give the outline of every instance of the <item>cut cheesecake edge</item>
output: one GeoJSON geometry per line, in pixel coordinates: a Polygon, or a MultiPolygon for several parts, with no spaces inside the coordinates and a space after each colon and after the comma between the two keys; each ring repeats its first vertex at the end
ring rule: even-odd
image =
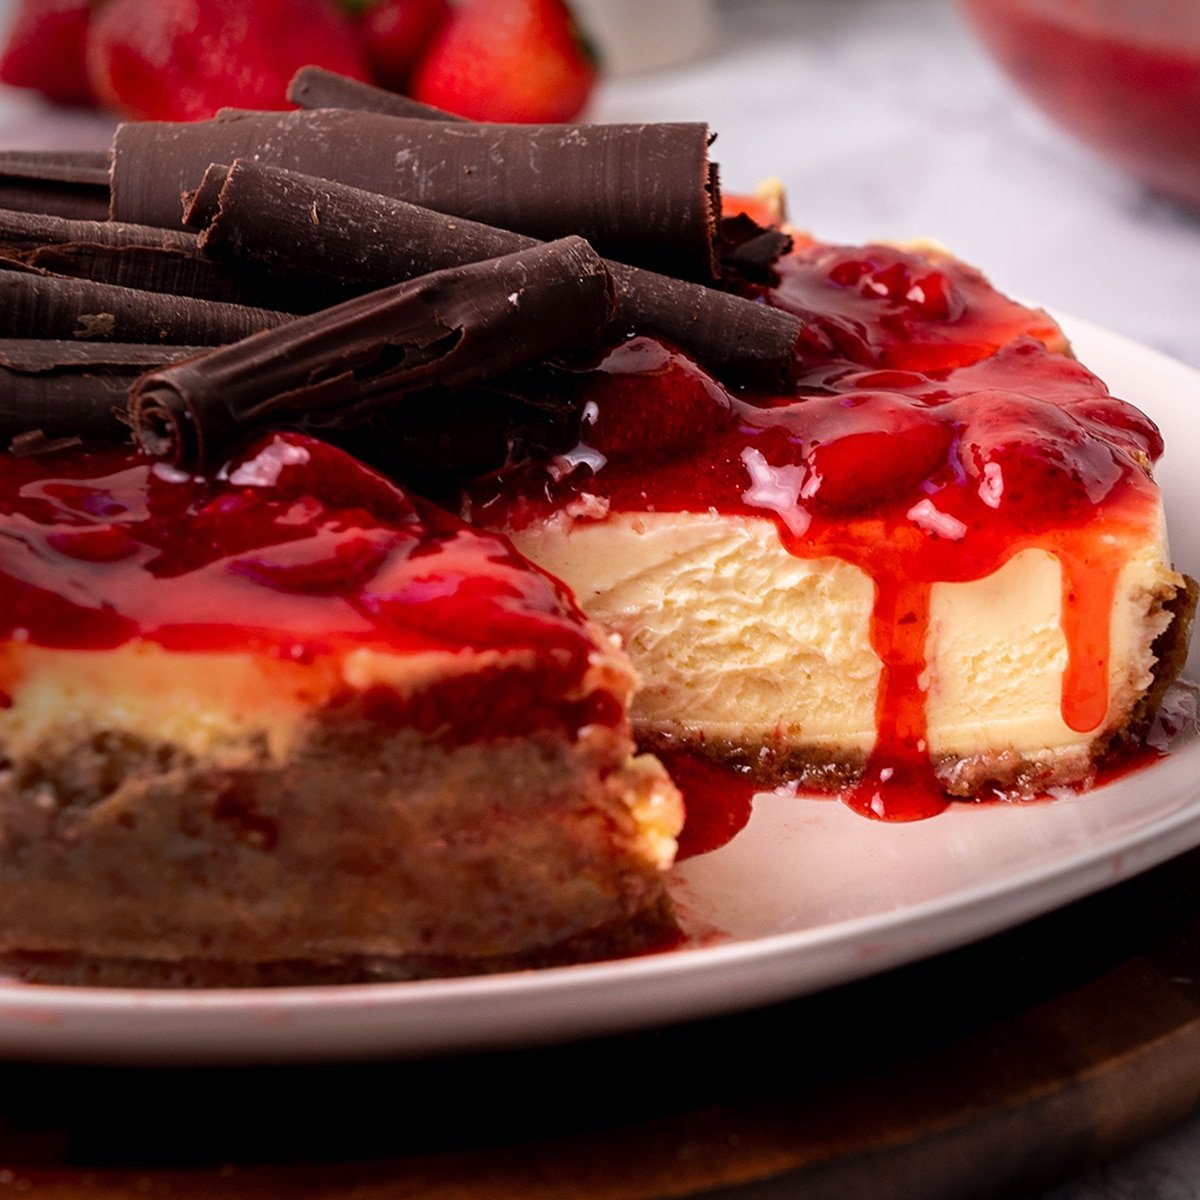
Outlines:
{"type": "Polygon", "coordinates": [[[72,523],[33,505],[0,529],[9,628],[0,659],[0,965],[30,981],[140,986],[209,986],[349,982],[481,973],[643,952],[678,937],[664,880],[684,818],[679,793],[658,761],[636,752],[626,712],[636,679],[626,654],[551,580],[516,556],[504,539],[407,508],[404,494],[332,448],[293,436],[253,458],[261,468],[283,444],[292,476],[244,471],[241,484],[161,476],[135,457],[84,468],[59,459],[20,468],[38,478],[21,495],[66,496],[72,523]],[[159,568],[176,516],[195,489],[199,503],[260,513],[252,541],[234,529],[231,550],[208,549],[179,577],[159,568]],[[81,513],[121,511],[122,543],[99,520],[97,541],[81,513]],[[375,549],[346,583],[342,560],[368,537],[375,549]],[[62,548],[92,556],[69,573],[57,559],[62,548]],[[98,624],[90,642],[78,621],[85,612],[98,624]],[[213,625],[171,624],[183,613],[213,625]],[[156,504],[166,515],[163,528],[151,527],[156,504]],[[469,607],[445,609],[462,594],[469,607]]]}
{"type": "MultiPolygon", "coordinates": [[[[768,787],[793,781],[813,790],[840,790],[857,782],[875,746],[882,663],[870,640],[875,583],[861,567],[833,557],[799,558],[784,546],[774,519],[712,513],[612,513],[599,522],[576,521],[562,513],[510,533],[520,552],[569,584],[588,613],[621,636],[644,683],[630,711],[640,745],[653,750],[688,749],[737,767],[768,787]]],[[[1087,778],[1112,747],[1136,740],[1182,667],[1197,594],[1194,583],[1171,568],[1161,510],[1116,581],[1110,618],[1107,707],[1098,726],[1073,730],[1063,716],[1063,680],[1068,650],[1062,619],[1063,573],[1057,557],[1042,547],[1018,550],[1000,569],[976,581],[933,583],[922,677],[930,763],[949,796],[973,796],[989,785],[1019,796],[1087,778]]]]}

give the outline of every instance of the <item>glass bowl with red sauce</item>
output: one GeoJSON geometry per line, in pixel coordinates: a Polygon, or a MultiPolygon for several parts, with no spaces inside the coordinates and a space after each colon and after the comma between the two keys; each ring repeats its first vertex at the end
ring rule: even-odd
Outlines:
{"type": "Polygon", "coordinates": [[[1200,209],[1200,0],[959,0],[959,5],[989,50],[1023,91],[1053,119],[1159,193],[1200,209]]]}

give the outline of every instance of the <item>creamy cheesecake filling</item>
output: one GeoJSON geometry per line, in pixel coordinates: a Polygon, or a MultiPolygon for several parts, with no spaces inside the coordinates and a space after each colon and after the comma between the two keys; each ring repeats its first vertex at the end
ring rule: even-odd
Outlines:
{"type": "MultiPolygon", "coordinates": [[[[402,655],[364,648],[296,663],[264,654],[240,653],[173,652],[152,641],[134,640],[106,651],[66,650],[16,642],[0,648],[0,689],[7,698],[7,710],[0,728],[0,738],[10,754],[22,757],[30,748],[78,726],[105,728],[155,742],[171,743],[196,757],[247,743],[263,749],[274,763],[285,760],[303,735],[305,721],[335,701],[376,687],[407,695],[502,665],[522,670],[534,670],[537,658],[530,650],[507,655],[495,650],[464,654],[449,651],[402,655]]],[[[627,696],[633,681],[603,667],[602,656],[596,655],[592,678],[585,677],[580,695],[603,682],[627,696]]]]}
{"type": "Polygon", "coordinates": [[[12,761],[23,761],[43,745],[73,741],[84,730],[104,730],[179,747],[186,754],[197,757],[256,748],[274,762],[283,762],[295,748],[306,715],[331,694],[337,680],[332,670],[302,667],[251,656],[201,653],[182,657],[152,643],[134,642],[105,651],[60,650],[13,642],[0,651],[0,678],[9,703],[0,727],[0,749],[12,761]]]}
{"type": "Polygon", "coordinates": [[[638,730],[668,728],[687,737],[759,741],[770,735],[865,755],[875,741],[874,701],[881,665],[869,642],[873,586],[864,571],[833,559],[802,559],[788,553],[770,519],[727,519],[714,514],[619,514],[600,524],[559,521],[514,532],[511,538],[520,552],[569,583],[586,612],[619,634],[643,682],[630,710],[638,730]]]}
{"type": "Polygon", "coordinates": [[[1075,729],[1064,716],[1070,646],[1063,621],[1064,568],[1049,550],[1022,550],[998,571],[980,581],[934,584],[932,591],[930,628],[926,644],[927,675],[925,697],[930,755],[964,757],[1009,749],[1027,753],[1040,747],[1052,750],[1091,745],[1126,725],[1139,699],[1153,683],[1156,660],[1151,646],[1172,620],[1163,602],[1185,583],[1171,568],[1164,524],[1158,523],[1159,536],[1134,547],[1117,575],[1107,633],[1107,699],[1100,722],[1091,728],[1075,729]]]}
{"type": "MultiPolygon", "coordinates": [[[[772,519],[705,514],[623,513],[601,523],[554,521],[513,533],[518,550],[571,584],[586,611],[620,634],[644,682],[630,712],[639,731],[670,729],[685,739],[806,746],[862,760],[875,748],[882,662],[870,638],[876,583],[861,567],[831,557],[802,558],[786,548],[772,519]]],[[[1053,552],[1029,547],[983,579],[932,584],[921,681],[930,758],[1085,749],[1124,724],[1153,677],[1152,643],[1171,620],[1161,600],[1183,582],[1170,568],[1164,528],[1159,520],[1156,535],[1139,544],[1119,572],[1110,620],[1106,704],[1102,721],[1092,729],[1072,729],[1062,714],[1069,647],[1063,625],[1063,568],[1053,552]]]]}

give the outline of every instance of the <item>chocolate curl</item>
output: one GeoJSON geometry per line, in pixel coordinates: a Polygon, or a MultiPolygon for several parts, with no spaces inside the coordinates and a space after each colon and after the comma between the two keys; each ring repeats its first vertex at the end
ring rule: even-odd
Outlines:
{"type": "Polygon", "coordinates": [[[195,236],[186,232],[106,221],[100,222],[69,219],[50,215],[0,210],[0,250],[6,253],[34,253],[48,246],[75,243],[87,243],[120,249],[142,246],[196,253],[195,236]]]}
{"type": "Polygon", "coordinates": [[[197,352],[191,347],[80,343],[56,340],[0,340],[0,444],[12,449],[40,449],[61,444],[63,439],[86,442],[130,440],[130,429],[124,414],[130,385],[143,373],[197,352]]]}
{"type": "Polygon", "coordinates": [[[0,175],[14,174],[51,181],[85,184],[107,188],[109,176],[110,151],[66,150],[0,150],[0,175]]]}
{"type": "Polygon", "coordinates": [[[43,272],[148,291],[271,308],[286,307],[296,298],[263,281],[240,277],[234,270],[200,253],[194,233],[107,221],[84,221],[44,215],[0,210],[0,269],[15,264],[43,272]]]}
{"type": "Polygon", "coordinates": [[[590,341],[612,312],[611,281],[603,263],[581,238],[568,238],[512,255],[441,272],[374,292],[260,335],[144,376],[131,392],[130,413],[137,440],[145,451],[190,468],[215,459],[246,432],[268,424],[298,424],[317,429],[355,423],[380,406],[398,401],[408,393],[437,386],[452,389],[590,341]]]}
{"type": "Polygon", "coordinates": [[[277,168],[240,158],[232,166],[210,165],[184,219],[192,227],[206,226],[198,238],[201,251],[223,262],[251,261],[268,271],[299,279],[318,277],[340,296],[354,295],[440,270],[513,253],[541,244],[533,237],[451,216],[374,193],[277,168]]]}
{"type": "Polygon", "coordinates": [[[105,152],[69,151],[27,151],[0,152],[0,207],[10,210],[39,213],[89,220],[105,220],[109,209],[109,155],[105,152]]]}
{"type": "Polygon", "coordinates": [[[779,309],[734,295],[664,276],[646,277],[651,274],[616,262],[611,268],[619,299],[611,333],[625,335],[641,332],[659,335],[690,354],[717,377],[731,385],[771,390],[786,386],[795,364],[797,343],[804,326],[798,318],[779,309]]]}
{"type": "Polygon", "coordinates": [[[39,275],[0,271],[0,327],[8,337],[208,346],[234,341],[256,331],[272,328],[293,318],[284,314],[251,307],[160,294],[89,281],[43,277],[39,275]]]}
{"type": "Polygon", "coordinates": [[[197,188],[182,193],[182,224],[192,230],[202,230],[207,228],[217,216],[220,208],[220,196],[229,175],[230,167],[222,164],[210,164],[197,188]]]}
{"type": "Polygon", "coordinates": [[[512,126],[397,118],[374,113],[324,109],[286,113],[228,112],[213,120],[189,123],[133,123],[120,126],[114,139],[111,216],[118,220],[177,228],[180,196],[199,181],[208,166],[242,157],[357,187],[541,239],[579,234],[607,256],[690,278],[715,278],[715,242],[719,197],[714,168],[708,162],[709,131],[705,124],[512,126]]]}
{"type": "MultiPolygon", "coordinates": [[[[240,159],[231,167],[211,167],[188,220],[211,220],[200,240],[203,251],[224,260],[252,260],[273,277],[294,279],[312,289],[318,281],[340,298],[431,272],[536,246],[534,238],[446,215],[383,196],[240,159]]],[[[622,264],[608,263],[617,289],[617,307],[607,333],[611,341],[634,331],[656,334],[681,347],[730,384],[778,387],[788,377],[802,325],[795,316],[740,297],[622,264]]]]}
{"type": "Polygon", "coordinates": [[[332,108],[374,112],[387,115],[419,119],[429,119],[447,122],[458,122],[466,119],[399,94],[348,77],[314,65],[301,67],[289,84],[287,98],[299,107],[308,110],[332,108]]]}

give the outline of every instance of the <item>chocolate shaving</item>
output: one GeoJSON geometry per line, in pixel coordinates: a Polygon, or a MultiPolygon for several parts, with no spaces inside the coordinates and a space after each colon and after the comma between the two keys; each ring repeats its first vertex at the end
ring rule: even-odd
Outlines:
{"type": "Polygon", "coordinates": [[[23,454],[44,453],[74,442],[128,441],[131,431],[124,416],[129,387],[143,372],[196,353],[189,347],[83,343],[45,340],[0,340],[0,444],[7,444],[9,452],[23,454]]]}
{"type": "Polygon", "coordinates": [[[94,189],[79,188],[42,181],[28,181],[0,175],[0,208],[61,216],[74,219],[105,220],[109,212],[109,197],[107,188],[101,192],[94,189]]]}
{"type": "Polygon", "coordinates": [[[433,386],[452,389],[588,342],[606,322],[612,309],[611,279],[603,263],[581,238],[568,238],[511,255],[437,273],[371,293],[277,329],[144,376],[131,392],[130,413],[137,440],[146,451],[190,468],[215,458],[245,433],[267,424],[296,424],[315,429],[359,422],[374,409],[433,386]]]}
{"type": "Polygon", "coordinates": [[[226,113],[210,121],[177,124],[148,122],[121,125],[114,139],[111,217],[120,221],[178,227],[180,196],[198,182],[207,166],[241,157],[351,185],[541,239],[580,234],[607,256],[690,278],[713,279],[716,268],[714,246],[719,197],[714,168],[708,161],[709,130],[704,124],[511,126],[398,118],[374,113],[325,109],[284,113],[226,113]]]}
{"type": "Polygon", "coordinates": [[[0,210],[0,247],[6,252],[35,252],[47,246],[74,243],[88,243],[121,249],[131,246],[147,246],[196,253],[195,235],[147,226],[134,226],[122,223],[75,220],[47,215],[0,210]]]}
{"type": "Polygon", "coordinates": [[[778,282],[775,263],[792,249],[793,237],[781,229],[763,227],[743,212],[730,217],[723,217],[719,224],[718,248],[723,272],[732,283],[738,279],[757,284],[772,285],[778,282]]]}
{"type": "Polygon", "coordinates": [[[40,213],[87,220],[105,220],[109,209],[109,155],[105,152],[67,151],[26,151],[0,152],[0,207],[9,210],[40,213]]]}
{"type": "Polygon", "coordinates": [[[75,448],[83,445],[83,439],[75,435],[52,438],[48,437],[40,428],[22,433],[13,438],[8,447],[8,454],[15,458],[24,458],[53,453],[75,448]]]}
{"type": "Polygon", "coordinates": [[[617,308],[610,334],[650,333],[661,336],[687,352],[716,376],[733,385],[772,390],[786,385],[794,366],[797,343],[804,325],[797,317],[778,309],[738,296],[614,263],[610,266],[617,291],[617,308]]]}
{"type": "Polygon", "coordinates": [[[286,308],[297,300],[293,289],[286,293],[258,273],[239,272],[200,253],[194,233],[107,221],[84,221],[44,215],[0,210],[0,268],[23,266],[36,271],[155,292],[273,308],[286,308]]]}
{"type": "Polygon", "coordinates": [[[209,215],[209,223],[198,239],[202,251],[222,261],[252,260],[270,272],[301,279],[318,277],[343,298],[439,270],[512,253],[539,245],[536,238],[440,213],[374,193],[238,158],[232,167],[210,165],[187,217],[191,225],[209,215]],[[220,183],[214,211],[210,211],[216,182],[220,183]]]}
{"type": "Polygon", "coordinates": [[[287,98],[303,110],[337,108],[419,119],[429,119],[447,122],[465,121],[466,119],[399,94],[336,73],[315,65],[300,68],[289,84],[287,98]]]}
{"type": "Polygon", "coordinates": [[[64,339],[207,346],[223,344],[289,321],[291,316],[262,309],[143,291],[84,280],[52,278],[17,272],[0,272],[0,326],[8,337],[64,339]]]}
{"type": "Polygon", "coordinates": [[[182,224],[190,229],[199,230],[206,228],[217,216],[220,206],[220,196],[227,180],[230,168],[222,164],[210,164],[197,188],[182,193],[182,224]]]}
{"type": "Polygon", "coordinates": [[[32,266],[25,262],[19,257],[11,257],[0,248],[0,271],[10,271],[40,276],[48,278],[54,277],[53,273],[39,267],[32,266]]]}
{"type": "MultiPolygon", "coordinates": [[[[224,260],[253,260],[273,277],[294,279],[313,289],[319,282],[340,298],[433,271],[514,252],[537,244],[530,237],[425,209],[380,195],[239,159],[232,168],[212,167],[199,193],[211,198],[214,180],[221,181],[216,213],[199,241],[204,251],[224,260]]],[[[607,333],[611,341],[632,332],[653,333],[677,344],[730,384],[778,387],[790,372],[801,324],[794,316],[747,299],[625,265],[608,264],[617,287],[617,308],[607,333]]]]}

